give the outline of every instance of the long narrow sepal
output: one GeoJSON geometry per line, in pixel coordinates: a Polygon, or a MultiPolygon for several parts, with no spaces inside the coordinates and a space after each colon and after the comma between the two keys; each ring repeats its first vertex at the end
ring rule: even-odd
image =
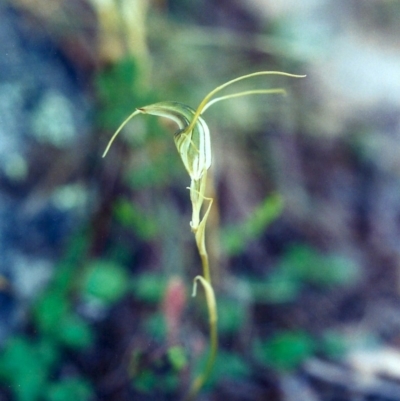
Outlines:
{"type": "Polygon", "coordinates": [[[111,146],[118,135],[128,122],[135,116],[141,112],[137,109],[127,117],[119,127],[110,140],[102,156],[104,158],[107,154],[111,146]]]}
{"type": "MultiPolygon", "coordinates": [[[[299,75],[293,74],[277,71],[261,71],[241,76],[227,82],[219,86],[207,94],[203,99],[196,110],[190,126],[189,125],[188,130],[190,130],[200,116],[204,111],[204,110],[208,108],[208,103],[216,93],[233,84],[242,80],[248,79],[254,77],[264,75],[277,75],[295,78],[303,78],[307,75],[299,75]]],[[[252,91],[246,91],[246,95],[250,93],[252,91]]]]}

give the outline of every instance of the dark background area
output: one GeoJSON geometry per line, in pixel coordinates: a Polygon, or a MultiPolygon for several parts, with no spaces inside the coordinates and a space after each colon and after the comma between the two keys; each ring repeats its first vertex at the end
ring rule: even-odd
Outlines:
{"type": "Polygon", "coordinates": [[[207,229],[212,274],[218,302],[220,347],[213,375],[197,399],[201,400],[280,401],[400,401],[400,190],[400,41],[400,7],[397,1],[267,0],[218,1],[78,0],[11,0],[0,2],[0,370],[0,400],[34,401],[107,400],[182,400],[192,379],[203,367],[208,345],[207,315],[203,296],[191,298],[192,280],[202,270],[189,224],[191,215],[187,175],[173,143],[174,127],[152,116],[137,116],[124,130],[105,159],[100,157],[117,126],[137,107],[161,101],[178,101],[194,107],[215,87],[238,76],[261,70],[284,71],[308,76],[302,80],[268,75],[245,81],[225,92],[283,87],[288,95],[249,96],[218,103],[203,115],[210,127],[213,152],[214,203],[207,229]]]}

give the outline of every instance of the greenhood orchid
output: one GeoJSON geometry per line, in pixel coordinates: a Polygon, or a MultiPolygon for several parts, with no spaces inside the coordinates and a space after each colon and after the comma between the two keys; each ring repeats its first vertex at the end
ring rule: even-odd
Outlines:
{"type": "Polygon", "coordinates": [[[203,275],[195,276],[193,296],[196,294],[197,281],[201,284],[206,294],[206,300],[209,312],[210,342],[210,355],[203,373],[194,380],[187,396],[187,401],[194,398],[210,375],[215,359],[218,345],[217,334],[217,305],[211,280],[208,256],[205,243],[205,228],[213,200],[205,196],[207,180],[207,173],[212,163],[212,156],[210,134],[209,128],[202,117],[203,113],[211,106],[220,101],[248,95],[273,94],[286,94],[285,90],[281,88],[249,90],[217,97],[213,97],[220,91],[236,82],[262,75],[277,75],[295,78],[301,78],[305,76],[275,71],[261,71],[239,77],[222,84],[207,94],[196,109],[177,102],[161,102],[138,108],[122,123],[109,142],[102,157],[106,155],[116,137],[129,121],[134,117],[140,114],[147,114],[164,117],[172,120],[178,125],[178,129],[174,134],[174,141],[183,163],[191,179],[190,190],[190,197],[192,205],[192,218],[190,224],[202,263],[203,275]],[[210,202],[202,217],[201,213],[204,199],[210,202]]]}

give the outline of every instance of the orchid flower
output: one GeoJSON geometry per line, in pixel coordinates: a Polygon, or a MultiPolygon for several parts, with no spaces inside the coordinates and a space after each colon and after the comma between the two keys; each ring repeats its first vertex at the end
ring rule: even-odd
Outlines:
{"type": "Polygon", "coordinates": [[[212,204],[213,199],[205,196],[207,180],[207,173],[212,163],[212,157],[210,131],[202,116],[209,107],[220,101],[249,95],[272,94],[286,94],[285,90],[281,88],[249,90],[217,97],[213,96],[225,88],[239,81],[263,75],[279,75],[288,77],[301,78],[305,76],[275,71],[260,71],[235,78],[219,86],[207,94],[196,109],[177,102],[161,102],[138,108],[122,123],[109,142],[102,157],[106,155],[116,137],[129,121],[138,114],[147,114],[169,118],[178,125],[178,129],[174,134],[174,141],[183,163],[191,179],[190,190],[190,197],[192,205],[192,217],[190,225],[194,234],[203,269],[203,276],[197,275],[194,280],[193,297],[196,293],[197,281],[201,284],[206,294],[206,300],[209,312],[210,340],[211,346],[210,355],[203,373],[194,380],[187,396],[186,400],[192,400],[197,394],[210,375],[215,359],[218,347],[217,324],[217,305],[213,288],[211,282],[209,263],[205,242],[205,227],[212,204]],[[201,219],[201,212],[204,200],[209,200],[209,205],[201,219]]]}

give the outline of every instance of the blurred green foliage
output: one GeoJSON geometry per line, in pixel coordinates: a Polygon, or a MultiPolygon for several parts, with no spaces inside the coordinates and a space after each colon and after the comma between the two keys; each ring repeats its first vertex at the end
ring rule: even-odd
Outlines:
{"type": "Polygon", "coordinates": [[[179,377],[178,373],[186,366],[187,362],[186,354],[182,347],[178,346],[172,346],[167,349],[166,354],[159,352],[156,357],[149,358],[138,349],[134,350],[131,356],[129,372],[132,379],[132,383],[134,388],[141,393],[164,394],[174,393],[177,389],[179,385],[179,377]]]}
{"type": "MultiPolygon", "coordinates": [[[[225,379],[243,380],[251,375],[251,369],[247,361],[239,354],[235,352],[222,349],[220,349],[217,356],[211,376],[205,387],[209,389],[215,386],[219,382],[225,379]]],[[[199,359],[195,363],[196,367],[194,371],[198,373],[204,365],[207,352],[205,351],[199,359]]]]}
{"type": "Polygon", "coordinates": [[[221,233],[221,240],[222,246],[229,255],[236,255],[243,251],[248,243],[249,242],[258,238],[266,229],[269,224],[279,217],[283,210],[284,203],[282,197],[276,193],[267,197],[253,212],[246,221],[235,226],[224,228],[221,233]]]}
{"type": "Polygon", "coordinates": [[[222,296],[218,296],[218,328],[220,335],[231,335],[240,332],[246,322],[247,312],[245,305],[241,302],[238,302],[238,300],[222,296]]]}
{"type": "Polygon", "coordinates": [[[144,332],[152,338],[158,341],[165,341],[167,336],[166,333],[167,333],[165,321],[164,316],[160,313],[153,313],[146,317],[143,322],[143,328],[144,332]]]}
{"type": "Polygon", "coordinates": [[[322,354],[329,358],[334,360],[342,358],[345,355],[349,348],[348,342],[345,336],[337,331],[330,329],[326,329],[322,335],[320,341],[320,350],[322,354]]]}
{"type": "Polygon", "coordinates": [[[115,202],[114,209],[114,216],[116,221],[124,227],[128,227],[134,231],[136,235],[138,235],[140,239],[145,240],[151,240],[157,234],[158,230],[157,222],[151,217],[146,215],[143,210],[139,210],[138,206],[136,206],[133,202],[126,199],[121,198],[115,202]]]}
{"type": "Polygon", "coordinates": [[[259,342],[255,342],[254,348],[254,352],[261,362],[279,371],[289,371],[297,368],[305,360],[313,354],[316,348],[316,342],[308,333],[301,331],[285,331],[274,334],[270,339],[259,342]]]}
{"type": "MultiPolygon", "coordinates": [[[[76,313],[72,295],[76,291],[75,283],[81,280],[80,270],[82,262],[85,258],[90,240],[88,233],[80,233],[73,238],[64,257],[56,267],[54,276],[50,286],[37,297],[31,309],[31,323],[35,329],[33,335],[21,334],[9,339],[6,343],[0,356],[0,381],[9,385],[17,401],[28,401],[45,400],[51,401],[79,399],[84,401],[92,398],[93,390],[90,385],[76,373],[71,377],[60,378],[60,380],[54,379],[53,374],[59,364],[63,362],[65,351],[69,350],[78,351],[91,347],[95,341],[95,334],[91,325],[82,317],[76,313]]],[[[110,296],[106,291],[95,291],[109,302],[118,298],[114,294],[110,296]]]]}
{"type": "Polygon", "coordinates": [[[360,270],[358,265],[351,259],[334,253],[328,254],[323,254],[309,246],[303,244],[290,247],[284,255],[278,265],[277,269],[291,277],[295,280],[299,280],[308,283],[323,287],[342,286],[350,286],[355,284],[360,277],[360,270]]]}
{"type": "Polygon", "coordinates": [[[187,356],[185,350],[180,346],[173,346],[168,349],[167,354],[170,362],[175,371],[181,371],[187,364],[187,356]]]}
{"type": "Polygon", "coordinates": [[[142,370],[135,378],[133,384],[136,389],[140,392],[147,393],[151,392],[155,387],[158,381],[157,375],[152,371],[150,370],[142,370]]]}
{"type": "Polygon", "coordinates": [[[156,135],[160,133],[167,134],[157,139],[153,145],[156,149],[158,147],[165,148],[165,151],[161,153],[157,150],[157,154],[152,158],[150,153],[146,162],[141,163],[140,168],[133,168],[125,172],[124,182],[133,189],[138,190],[145,190],[151,188],[155,188],[164,187],[171,184],[172,179],[180,174],[184,173],[181,163],[178,157],[170,157],[175,155],[176,149],[167,146],[172,144],[172,136],[170,132],[166,132],[158,126],[154,127],[157,129],[151,130],[150,128],[154,123],[155,120],[151,119],[147,119],[146,123],[149,128],[148,133],[156,135]]]}
{"type": "Polygon", "coordinates": [[[93,394],[91,386],[83,378],[68,378],[63,380],[59,382],[50,384],[47,393],[46,401],[69,401],[73,400],[86,401],[91,399],[93,394]]]}
{"type": "Polygon", "coordinates": [[[288,372],[296,369],[305,361],[312,356],[321,355],[333,360],[342,358],[348,350],[349,346],[349,342],[345,335],[332,329],[328,328],[317,336],[305,331],[289,330],[277,331],[273,336],[267,339],[259,339],[253,342],[253,352],[255,356],[260,362],[273,369],[279,372],[288,372]]]}
{"type": "Polygon", "coordinates": [[[266,277],[262,278],[249,277],[244,281],[249,285],[252,296],[257,303],[282,303],[294,301],[300,294],[302,287],[302,282],[287,274],[278,270],[273,272],[266,277]]]}
{"type": "Polygon", "coordinates": [[[55,340],[47,337],[43,337],[39,340],[22,335],[19,335],[9,340],[6,344],[0,359],[0,376],[1,380],[7,382],[13,391],[17,401],[34,401],[38,400],[55,401],[69,401],[77,398],[83,401],[90,399],[93,393],[91,386],[83,379],[77,376],[56,382],[51,379],[51,372],[59,361],[61,356],[61,350],[55,340]]]}
{"type": "Polygon", "coordinates": [[[138,299],[145,302],[152,304],[158,304],[161,300],[165,292],[166,286],[167,286],[168,278],[161,273],[149,272],[145,272],[135,276],[135,277],[132,281],[131,288],[132,294],[138,299]]]}
{"type": "MultiPolygon", "coordinates": [[[[174,393],[179,387],[179,373],[192,362],[198,372],[204,365],[204,358],[191,362],[185,345],[168,345],[165,320],[160,307],[167,285],[168,275],[161,269],[145,272],[129,271],[120,260],[118,238],[110,240],[113,253],[106,249],[107,258],[102,255],[91,256],[89,250],[93,238],[90,230],[74,238],[67,248],[64,258],[55,268],[54,277],[47,289],[38,296],[30,312],[34,335],[18,335],[7,342],[0,357],[0,380],[12,389],[17,401],[53,401],[88,400],[93,398],[94,391],[90,384],[77,373],[70,377],[54,377],[54,373],[61,364],[65,353],[86,351],[96,343],[96,333],[92,325],[77,312],[76,302],[94,301],[108,309],[127,295],[145,310],[139,323],[131,322],[147,337],[163,348],[162,355],[148,362],[140,347],[132,352],[130,370],[133,389],[143,393],[174,393]]],[[[360,269],[351,259],[332,253],[322,253],[306,244],[298,244],[287,249],[266,277],[246,278],[252,303],[248,304],[234,297],[218,296],[219,331],[222,338],[237,339],[251,317],[251,309],[255,303],[273,304],[295,302],[309,285],[322,289],[353,285],[360,277],[360,269]]],[[[131,57],[127,57],[101,69],[94,78],[94,87],[97,104],[96,125],[110,135],[135,108],[157,101],[157,94],[143,84],[137,62],[131,57]]],[[[174,46],[168,33],[163,32],[168,41],[169,60],[157,59],[164,68],[159,68],[160,78],[156,78],[154,85],[165,101],[174,92],[183,97],[191,95],[190,103],[203,93],[203,85],[212,88],[217,80],[242,68],[254,68],[253,62],[234,47],[234,63],[227,68],[220,65],[213,75],[209,73],[207,62],[215,57],[215,51],[192,49],[188,45],[183,53],[173,52],[174,46]],[[205,62],[197,63],[198,57],[208,55],[205,62]]],[[[173,146],[173,134],[156,120],[143,118],[140,128],[148,140],[129,166],[122,171],[122,184],[135,194],[169,186],[180,173],[184,177],[184,170],[173,146]]],[[[306,331],[280,331],[265,340],[251,338],[248,347],[261,363],[280,372],[292,371],[304,361],[318,351],[331,358],[341,357],[346,351],[346,340],[338,333],[327,329],[318,340],[306,331]]],[[[229,256],[236,256],[245,251],[251,241],[259,240],[270,224],[284,212],[284,199],[278,192],[265,198],[245,221],[221,229],[221,248],[229,256]]],[[[163,229],[156,213],[152,213],[149,205],[136,203],[126,196],[118,194],[111,201],[112,219],[117,233],[128,231],[141,241],[152,244],[163,229]]],[[[241,353],[222,344],[208,388],[225,378],[239,380],[249,378],[253,366],[241,353]]],[[[231,118],[224,118],[231,129],[235,126],[256,128],[255,116],[259,107],[275,109],[260,102],[256,108],[249,102],[245,108],[232,101],[232,108],[221,108],[224,117],[234,110],[239,112],[231,118]]],[[[166,245],[172,249],[170,253],[188,255],[186,242],[180,250],[173,239],[166,245]]],[[[171,227],[176,224],[175,217],[182,210],[171,211],[168,223],[171,227]]],[[[129,244],[126,260],[130,260],[136,244],[129,244]]],[[[232,58],[218,49],[218,56],[232,62],[232,58]]],[[[136,137],[127,145],[144,139],[136,137]]],[[[296,72],[298,67],[294,63],[289,66],[296,72]]],[[[187,3],[186,4],[183,9],[193,10],[187,3]]],[[[267,150],[261,145],[260,155],[267,150]]],[[[285,37],[288,31],[277,32],[285,37]]],[[[162,258],[158,264],[167,263],[162,258]]],[[[274,125],[275,117],[268,124],[274,125]]],[[[232,136],[232,143],[238,141],[232,136]]],[[[265,134],[264,128],[259,132],[265,134]]]]}
{"type": "Polygon", "coordinates": [[[137,64],[132,57],[126,57],[113,65],[101,70],[94,79],[95,89],[99,103],[97,113],[97,122],[99,126],[108,131],[114,131],[129,114],[133,111],[135,107],[139,107],[141,104],[143,89],[140,84],[140,76],[137,64]]]}
{"type": "Polygon", "coordinates": [[[92,260],[85,268],[82,281],[81,282],[81,289],[83,297],[93,298],[106,305],[115,302],[124,296],[128,289],[129,285],[129,276],[125,268],[112,261],[103,260],[92,260]]]}
{"type": "Polygon", "coordinates": [[[43,393],[44,388],[48,379],[49,370],[57,359],[58,355],[55,349],[50,349],[48,344],[39,344],[24,336],[18,336],[9,340],[5,345],[0,362],[0,377],[8,383],[12,389],[18,401],[25,401],[38,400],[43,393]]]}
{"type": "Polygon", "coordinates": [[[321,289],[351,286],[356,284],[360,280],[361,269],[352,259],[335,253],[322,253],[308,245],[304,244],[298,244],[289,247],[284,253],[279,261],[276,265],[271,273],[263,278],[255,278],[249,277],[245,280],[250,287],[251,293],[256,302],[267,303],[282,303],[295,301],[300,296],[301,292],[307,285],[311,285],[321,289]]]}

